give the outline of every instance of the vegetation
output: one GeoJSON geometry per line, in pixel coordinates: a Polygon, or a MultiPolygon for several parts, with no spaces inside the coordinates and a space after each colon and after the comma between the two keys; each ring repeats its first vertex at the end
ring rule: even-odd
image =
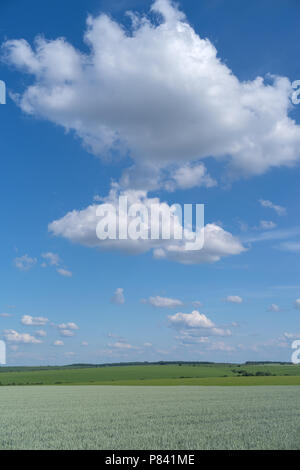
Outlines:
{"type": "MultiPolygon", "coordinates": [[[[0,449],[168,449],[296,449],[300,449],[299,433],[300,387],[205,387],[82,387],[74,386],[46,387],[2,387],[0,405],[0,449]]],[[[241,380],[253,378],[241,377],[241,380]]]]}
{"type": "Polygon", "coordinates": [[[179,363],[140,364],[136,365],[108,365],[96,366],[74,365],[62,367],[6,367],[0,368],[0,385],[230,385],[300,385],[300,365],[272,363],[234,365],[230,364],[198,363],[179,363]]]}

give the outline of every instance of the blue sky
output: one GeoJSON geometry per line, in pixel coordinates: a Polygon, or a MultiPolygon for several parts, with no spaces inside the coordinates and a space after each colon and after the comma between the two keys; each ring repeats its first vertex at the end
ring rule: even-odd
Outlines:
{"type": "Polygon", "coordinates": [[[149,1],[120,1],[52,2],[47,5],[31,0],[26,3],[12,0],[0,3],[2,55],[0,77],[7,85],[7,105],[0,105],[2,170],[1,177],[2,198],[0,335],[8,344],[7,364],[63,364],[73,362],[109,362],[139,360],[210,360],[215,361],[290,360],[292,340],[300,336],[300,285],[299,276],[300,230],[299,211],[300,107],[291,103],[291,82],[300,78],[297,56],[299,40],[298,2],[290,0],[240,2],[236,0],[180,1],[178,9],[166,0],[157,0],[154,12],[149,1]],[[151,248],[140,254],[129,254],[120,246],[106,248],[80,234],[79,220],[88,226],[87,209],[96,205],[95,196],[108,197],[113,182],[118,185],[118,194],[133,191],[136,198],[157,198],[168,203],[205,203],[205,224],[212,224],[217,241],[211,241],[209,256],[216,256],[216,244],[222,244],[222,255],[215,261],[200,254],[188,265],[178,252],[173,259],[167,247],[161,260],[151,248]],[[132,28],[128,9],[140,15],[132,28]],[[88,40],[83,41],[88,14],[90,18],[88,40]],[[74,210],[74,219],[64,218],[74,210]],[[232,255],[233,239],[238,246],[232,255]],[[265,79],[259,84],[255,81],[258,76],[265,79]],[[215,184],[208,185],[207,174],[215,184]]]}

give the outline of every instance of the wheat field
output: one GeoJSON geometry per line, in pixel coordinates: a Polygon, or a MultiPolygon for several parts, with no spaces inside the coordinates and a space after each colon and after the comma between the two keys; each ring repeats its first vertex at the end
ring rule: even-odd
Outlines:
{"type": "Polygon", "coordinates": [[[115,450],[130,449],[168,450],[185,449],[300,449],[300,387],[271,387],[179,387],[57,386],[29,386],[25,387],[0,387],[0,449],[111,449],[115,450]]]}

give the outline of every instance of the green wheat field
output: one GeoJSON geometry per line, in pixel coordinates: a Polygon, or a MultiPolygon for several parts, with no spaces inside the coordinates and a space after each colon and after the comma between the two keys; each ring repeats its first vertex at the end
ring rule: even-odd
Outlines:
{"type": "Polygon", "coordinates": [[[300,366],[289,364],[212,364],[161,363],[153,364],[90,366],[76,365],[61,367],[0,367],[0,449],[94,449],[117,450],[133,449],[164,450],[251,449],[300,449],[300,366]]]}
{"type": "Polygon", "coordinates": [[[50,387],[33,386],[7,387],[3,386],[0,391],[0,449],[111,449],[115,450],[132,449],[180,449],[300,449],[300,386],[207,387],[195,386],[170,387],[154,386],[143,387],[127,386],[95,386],[91,387],[73,386],[50,387]]]}

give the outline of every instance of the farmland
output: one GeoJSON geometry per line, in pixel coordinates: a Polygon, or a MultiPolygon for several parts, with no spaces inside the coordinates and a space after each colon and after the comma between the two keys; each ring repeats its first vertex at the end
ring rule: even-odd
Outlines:
{"type": "Polygon", "coordinates": [[[299,423],[300,413],[300,387],[199,387],[132,387],[106,386],[82,387],[78,386],[44,387],[4,387],[0,388],[0,449],[182,449],[300,449],[299,423]]]}
{"type": "Polygon", "coordinates": [[[225,386],[246,385],[300,385],[300,365],[284,364],[245,364],[241,365],[225,364],[206,364],[197,363],[193,364],[178,364],[122,365],[114,366],[110,365],[98,367],[77,366],[36,368],[8,367],[0,368],[0,385],[143,385],[155,386],[164,385],[195,385],[212,386],[221,385],[225,386]]]}

